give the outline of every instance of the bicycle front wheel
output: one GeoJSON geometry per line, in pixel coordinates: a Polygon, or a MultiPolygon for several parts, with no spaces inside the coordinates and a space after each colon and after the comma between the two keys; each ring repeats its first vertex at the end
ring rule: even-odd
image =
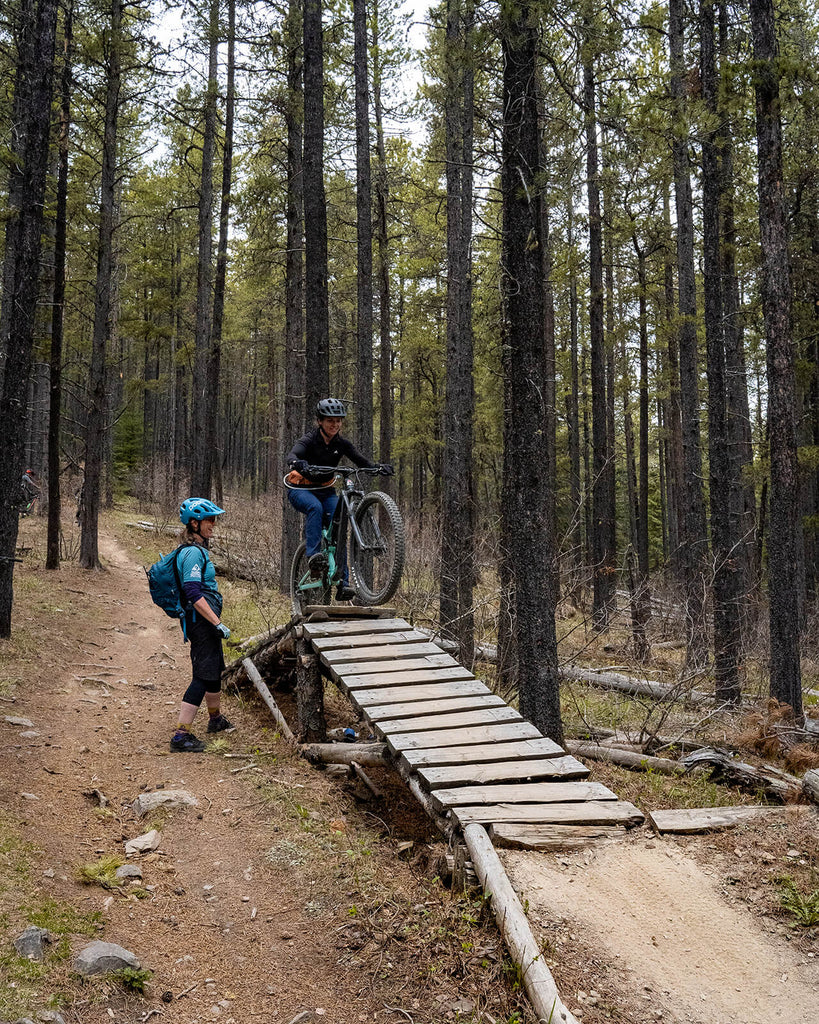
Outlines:
{"type": "Polygon", "coordinates": [[[291,611],[294,616],[303,616],[308,605],[325,605],[331,603],[331,589],[326,580],[326,571],[321,579],[313,579],[310,574],[306,552],[306,545],[303,541],[297,549],[291,564],[290,585],[291,611]]]}
{"type": "Polygon", "coordinates": [[[361,537],[360,543],[354,529],[350,528],[350,574],[352,584],[360,600],[366,605],[376,605],[384,603],[394,595],[399,585],[404,566],[405,548],[405,533],[403,520],[397,506],[391,497],[378,491],[366,494],[354,510],[354,519],[361,537]]]}

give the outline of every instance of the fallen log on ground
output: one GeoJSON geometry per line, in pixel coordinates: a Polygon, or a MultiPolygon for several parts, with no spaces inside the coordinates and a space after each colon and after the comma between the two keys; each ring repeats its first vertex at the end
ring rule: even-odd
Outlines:
{"type": "Polygon", "coordinates": [[[555,1024],[577,1024],[577,1020],[562,1002],[553,977],[545,963],[544,958],[532,932],[519,899],[484,828],[477,824],[468,824],[464,830],[464,837],[474,867],[485,893],[491,897],[491,905],[498,927],[510,953],[513,963],[518,966],[523,983],[538,1020],[555,1024]]]}
{"type": "Polygon", "coordinates": [[[249,658],[245,658],[242,663],[249,678],[273,715],[281,733],[288,741],[295,743],[296,739],[293,733],[254,664],[249,658]]]}
{"type": "Polygon", "coordinates": [[[383,743],[364,743],[360,744],[340,743],[310,743],[300,746],[300,752],[308,761],[331,764],[343,764],[350,765],[353,761],[363,765],[374,766],[384,766],[390,764],[387,755],[387,745],[383,743]]]}
{"type": "Polygon", "coordinates": [[[257,643],[226,667],[222,675],[223,684],[238,683],[245,674],[244,661],[249,658],[261,674],[268,677],[284,668],[295,668],[295,628],[292,622],[275,631],[264,635],[257,643]]]}
{"type": "Polygon", "coordinates": [[[690,834],[727,830],[749,822],[781,822],[798,813],[808,811],[808,808],[784,807],[777,807],[766,805],[747,805],[707,808],[654,810],[647,815],[657,833],[690,834]]]}
{"type": "Polygon", "coordinates": [[[796,777],[769,765],[758,767],[742,761],[732,755],[730,751],[718,748],[703,748],[684,756],[680,762],[689,771],[701,766],[707,766],[713,768],[717,777],[742,786],[771,795],[784,802],[798,802],[802,795],[802,781],[796,777]]]}
{"type": "Polygon", "coordinates": [[[375,799],[380,801],[384,801],[384,793],[370,778],[364,770],[360,762],[353,760],[350,765],[350,769],[354,777],[360,780],[362,784],[366,787],[375,799]]]}
{"type": "Polygon", "coordinates": [[[812,769],[806,772],[802,780],[802,791],[805,796],[814,803],[819,804],[819,770],[812,769]]]}
{"type": "Polygon", "coordinates": [[[573,740],[567,740],[564,745],[570,753],[578,757],[583,757],[604,762],[613,763],[626,768],[648,771],[652,770],[666,774],[674,775],[685,774],[686,770],[685,766],[679,761],[661,758],[589,742],[573,740]]]}
{"type": "Polygon", "coordinates": [[[632,696],[644,696],[657,700],[666,700],[671,701],[680,700],[695,704],[704,703],[713,704],[715,699],[711,694],[689,688],[682,684],[671,686],[648,680],[641,680],[617,673],[599,671],[592,669],[585,669],[575,665],[567,665],[560,668],[559,675],[561,682],[581,681],[602,688],[622,692],[632,696]]]}

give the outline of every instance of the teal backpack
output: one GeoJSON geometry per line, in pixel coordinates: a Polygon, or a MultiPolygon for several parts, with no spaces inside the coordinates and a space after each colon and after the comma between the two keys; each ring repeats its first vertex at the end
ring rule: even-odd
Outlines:
{"type": "MultiPolygon", "coordinates": [[[[163,556],[146,571],[152,601],[170,617],[178,619],[182,628],[184,640],[187,642],[185,619],[187,607],[178,566],[178,557],[180,550],[191,545],[182,545],[163,556]]],[[[209,559],[206,549],[201,549],[204,555],[203,576],[209,559]]]]}

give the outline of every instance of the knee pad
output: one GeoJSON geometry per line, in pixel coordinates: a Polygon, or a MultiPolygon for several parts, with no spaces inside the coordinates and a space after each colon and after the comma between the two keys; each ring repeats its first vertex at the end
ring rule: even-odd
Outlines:
{"type": "Polygon", "coordinates": [[[199,707],[207,690],[207,684],[194,676],[183,697],[183,702],[199,707]]]}

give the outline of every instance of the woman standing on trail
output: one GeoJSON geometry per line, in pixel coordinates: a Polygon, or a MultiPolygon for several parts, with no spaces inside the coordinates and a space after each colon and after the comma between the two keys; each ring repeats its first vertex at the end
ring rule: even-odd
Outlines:
{"type": "MultiPolygon", "coordinates": [[[[338,502],[334,474],[324,474],[307,477],[306,472],[309,466],[336,467],[344,456],[357,466],[369,467],[374,464],[361,453],[351,441],[340,434],[347,408],[340,399],[324,398],[317,403],[316,412],[317,426],[295,442],[286,459],[291,471],[289,478],[288,500],[305,518],[305,532],[306,554],[311,574],[315,578],[321,577],[324,557],[321,553],[321,535],[323,520],[331,520],[338,502]]],[[[348,585],[345,566],[343,579],[338,586],[336,596],[338,600],[349,600],[355,596],[355,591],[348,585]]],[[[382,475],[393,475],[393,466],[381,465],[382,475]]]]}
{"type": "Polygon", "coordinates": [[[204,750],[205,744],[191,733],[190,728],[204,697],[209,715],[207,733],[214,733],[233,729],[232,725],[220,710],[222,672],[224,668],[222,640],[230,637],[230,630],[221,622],[222,597],[217,589],[215,567],[206,553],[217,519],[225,511],[207,499],[191,497],[182,503],[179,512],[184,528],[182,542],[177,555],[179,578],[187,606],[185,618],[185,632],[190,644],[192,680],[182,700],[177,729],[170,743],[171,751],[198,752],[204,750]]]}

